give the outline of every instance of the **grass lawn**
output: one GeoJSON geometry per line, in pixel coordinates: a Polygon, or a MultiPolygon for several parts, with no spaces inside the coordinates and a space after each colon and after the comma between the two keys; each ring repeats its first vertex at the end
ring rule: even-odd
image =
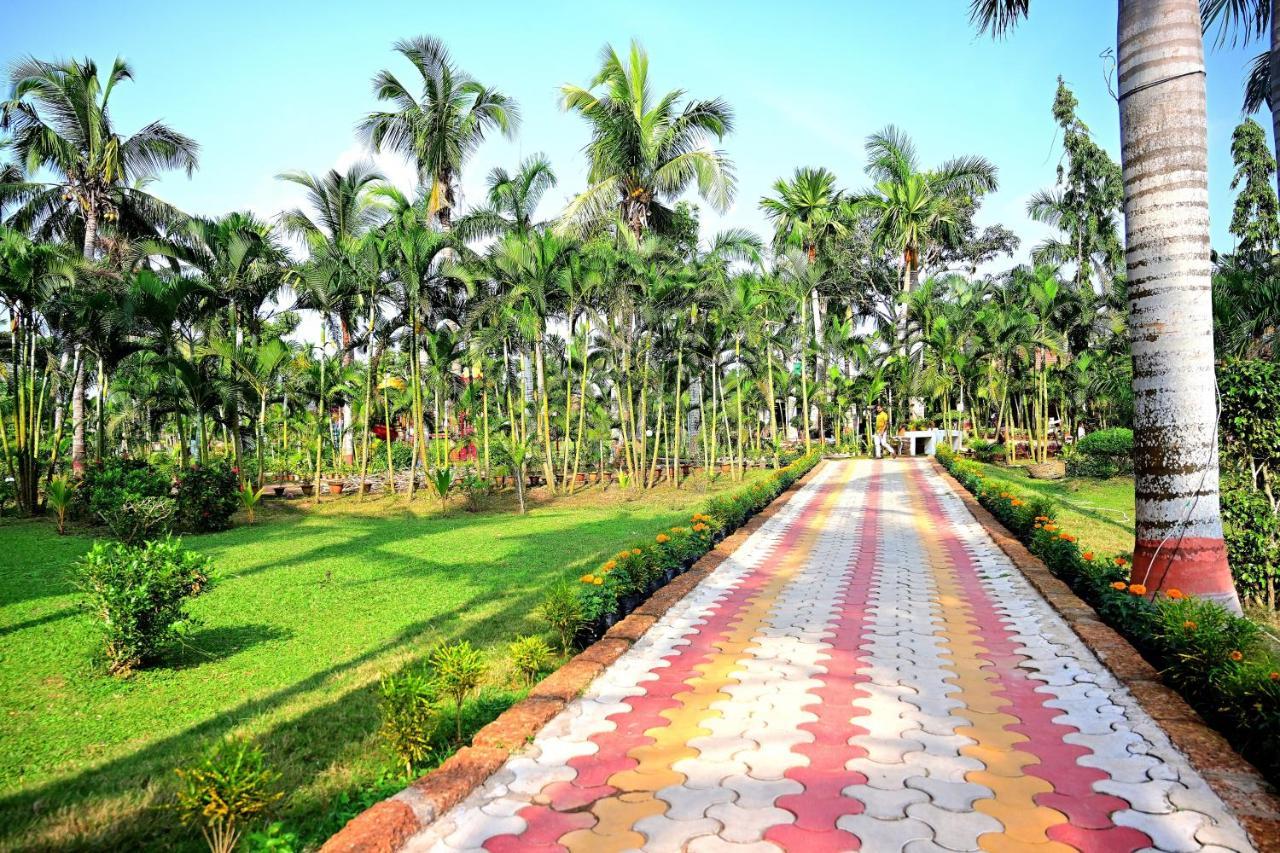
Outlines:
{"type": "Polygon", "coordinates": [[[1022,464],[1009,467],[980,463],[985,475],[1021,497],[1040,496],[1053,500],[1059,507],[1057,520],[1063,529],[1077,535],[1083,550],[1092,550],[1103,558],[1122,554],[1131,555],[1134,545],[1134,528],[1135,508],[1134,483],[1132,477],[1118,477],[1106,480],[1087,478],[1069,478],[1055,481],[1033,480],[1027,475],[1022,464]]]}
{"type": "Polygon", "coordinates": [[[577,496],[538,503],[524,518],[508,510],[509,494],[491,511],[472,514],[455,508],[442,515],[426,494],[409,510],[399,498],[360,503],[349,497],[311,510],[293,504],[261,512],[258,524],[186,539],[187,546],[214,558],[216,587],[189,606],[202,625],[170,658],[129,678],[108,677],[95,659],[96,637],[89,615],[78,609],[70,569],[93,540],[83,533],[59,537],[49,521],[0,522],[0,848],[204,848],[197,834],[176,827],[176,815],[157,808],[171,797],[175,767],[187,765],[209,744],[228,734],[252,736],[262,745],[287,794],[276,816],[312,848],[365,804],[399,788],[403,781],[374,737],[378,722],[373,692],[379,675],[420,659],[435,640],[465,638],[490,651],[491,669],[485,712],[490,716],[518,695],[513,674],[501,663],[504,644],[517,634],[541,631],[531,614],[549,583],[595,565],[619,547],[700,509],[710,492],[733,487],[726,477],[711,488],[659,489],[645,495],[593,488],[577,496]]]}

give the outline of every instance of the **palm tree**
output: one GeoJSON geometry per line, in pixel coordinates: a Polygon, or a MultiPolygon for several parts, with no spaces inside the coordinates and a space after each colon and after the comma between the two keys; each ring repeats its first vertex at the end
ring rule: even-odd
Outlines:
{"type": "MultiPolygon", "coordinates": [[[[1117,46],[1122,162],[1124,172],[1126,248],[1135,397],[1136,539],[1133,577],[1153,591],[1168,586],[1209,598],[1238,613],[1240,608],[1227,560],[1220,511],[1207,174],[1207,132],[1204,55],[1200,10],[1196,0],[1119,0],[1117,46]]],[[[1002,33],[1028,12],[1029,0],[972,0],[971,15],[981,29],[1002,33]]]]}
{"type": "Polygon", "coordinates": [[[789,244],[798,245],[806,252],[811,263],[817,260],[818,244],[825,235],[844,233],[845,227],[839,218],[842,202],[842,194],[835,186],[836,176],[825,168],[797,168],[793,180],[779,179],[773,185],[775,196],[767,196],[760,199],[759,207],[773,223],[775,228],[775,251],[789,244]]]}
{"type": "MultiPolygon", "coordinates": [[[[44,169],[54,177],[48,181],[20,180],[0,184],[0,202],[16,202],[19,206],[10,216],[10,225],[44,238],[59,237],[78,240],[86,260],[97,258],[100,229],[108,223],[123,231],[153,233],[153,222],[178,222],[182,215],[140,188],[161,170],[179,168],[191,175],[197,166],[198,144],[160,122],[152,122],[130,136],[121,136],[112,122],[107,105],[118,82],[133,79],[131,68],[118,57],[103,81],[92,59],[49,62],[29,58],[16,64],[11,72],[12,93],[0,106],[0,129],[10,132],[9,146],[31,176],[44,169]]],[[[72,393],[72,466],[77,473],[82,472],[85,460],[85,393],[84,360],[77,351],[72,393]]]]}
{"type": "Polygon", "coordinates": [[[556,176],[548,159],[542,154],[535,154],[522,161],[513,175],[500,166],[492,169],[488,177],[488,188],[485,206],[471,211],[456,223],[455,228],[464,239],[475,239],[512,233],[527,234],[535,225],[533,217],[545,193],[556,185],[556,176]]]}
{"type": "Polygon", "coordinates": [[[562,229],[583,232],[617,212],[638,240],[646,230],[664,231],[672,218],[669,205],[696,181],[700,196],[718,210],[727,209],[736,187],[732,163],[724,152],[711,148],[710,137],[720,140],[732,129],[732,109],[721,99],[690,101],[679,107],[685,91],[673,89],[654,101],[649,87],[649,57],[638,42],[633,41],[625,61],[610,45],[602,50],[602,66],[587,88],[567,84],[561,88],[563,109],[581,114],[591,126],[592,137],[586,148],[590,165],[587,188],[573,199],[562,216],[562,229]]]}
{"type": "Polygon", "coordinates": [[[421,185],[430,187],[426,210],[444,229],[449,227],[456,202],[456,183],[467,160],[493,129],[511,138],[519,126],[519,111],[515,100],[476,81],[454,63],[443,43],[434,37],[422,36],[396,42],[393,49],[411,62],[421,78],[421,91],[417,96],[389,70],[381,70],[372,81],[376,98],[392,103],[394,110],[371,112],[358,127],[376,151],[391,150],[400,153],[416,165],[421,185]]]}
{"type": "MultiPolygon", "coordinates": [[[[874,244],[902,256],[902,291],[907,295],[914,289],[929,250],[952,245],[958,241],[963,217],[963,204],[997,188],[997,168],[983,157],[969,156],[950,159],[935,169],[923,169],[919,166],[914,145],[906,135],[892,125],[868,138],[866,146],[868,158],[867,173],[876,183],[872,189],[865,191],[855,198],[855,207],[874,217],[874,244]]],[[[899,320],[904,338],[907,319],[905,304],[899,320]]]]}

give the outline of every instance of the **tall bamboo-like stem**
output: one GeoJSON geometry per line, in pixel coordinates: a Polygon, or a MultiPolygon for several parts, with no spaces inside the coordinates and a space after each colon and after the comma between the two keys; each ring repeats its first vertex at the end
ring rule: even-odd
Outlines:
{"type": "Polygon", "coordinates": [[[735,337],[735,360],[738,371],[738,379],[736,391],[737,412],[738,476],[740,480],[745,477],[744,418],[743,411],[744,381],[741,357],[741,334],[735,337]]]}
{"type": "Polygon", "coordinates": [[[803,416],[804,439],[806,454],[812,452],[810,432],[810,419],[807,368],[805,358],[805,340],[807,333],[806,298],[800,298],[801,316],[800,354],[799,359],[801,367],[801,381],[803,416]]]}
{"type": "Polygon", "coordinates": [[[683,425],[682,410],[683,344],[677,346],[677,359],[672,437],[674,441],[672,452],[673,458],[671,480],[675,488],[679,488],[680,484],[681,460],[680,456],[681,448],[680,442],[683,425]]]}
{"type": "Polygon", "coordinates": [[[327,417],[326,400],[326,371],[327,361],[325,352],[327,343],[326,336],[326,323],[323,317],[320,326],[320,346],[319,350],[320,366],[320,381],[318,407],[316,422],[314,483],[315,494],[314,503],[318,505],[321,501],[321,492],[322,441],[323,429],[327,426],[325,421],[327,417]]]}
{"type": "Polygon", "coordinates": [[[393,449],[393,427],[390,420],[389,389],[385,386],[383,387],[384,419],[386,426],[386,448],[389,494],[395,495],[396,491],[393,449]]]}
{"type": "MultiPolygon", "coordinates": [[[[579,386],[579,414],[576,437],[574,444],[574,457],[570,493],[576,491],[582,446],[584,441],[589,357],[590,338],[591,328],[589,315],[585,315],[583,320],[586,324],[584,332],[583,362],[579,386]]],[[[569,431],[566,427],[566,437],[569,431]]]]}
{"type": "Polygon", "coordinates": [[[539,389],[542,432],[542,439],[544,446],[543,460],[548,489],[553,493],[557,490],[556,478],[553,457],[553,448],[551,443],[550,420],[548,399],[549,393],[546,385],[542,338],[541,329],[535,341],[535,354],[537,378],[539,389]]]}
{"type": "MultiPolygon", "coordinates": [[[[375,370],[375,360],[372,354],[372,344],[374,324],[376,320],[375,310],[376,304],[374,289],[371,284],[370,293],[370,306],[368,320],[368,350],[369,358],[366,374],[364,405],[362,411],[362,424],[361,459],[358,492],[358,501],[363,501],[368,488],[366,484],[369,460],[370,438],[370,416],[373,403],[373,377],[375,370]]],[[[391,435],[388,430],[388,443],[391,435]]]]}

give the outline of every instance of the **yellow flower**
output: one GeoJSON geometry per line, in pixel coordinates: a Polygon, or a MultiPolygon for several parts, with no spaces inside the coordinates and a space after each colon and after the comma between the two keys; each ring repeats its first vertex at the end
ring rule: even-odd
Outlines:
{"type": "Polygon", "coordinates": [[[1127,584],[1123,581],[1116,581],[1111,584],[1112,588],[1118,591],[1123,591],[1127,588],[1127,584]]]}
{"type": "Polygon", "coordinates": [[[642,554],[642,550],[639,548],[635,548],[630,552],[634,556],[639,556],[642,554]]]}
{"type": "Polygon", "coordinates": [[[612,570],[617,567],[617,563],[614,559],[606,562],[603,566],[603,570],[607,572],[612,570]]]}
{"type": "Polygon", "coordinates": [[[697,522],[693,527],[693,530],[700,533],[705,531],[709,529],[707,525],[701,522],[697,522]]]}
{"type": "Polygon", "coordinates": [[[595,585],[602,585],[605,579],[597,577],[594,582],[595,585]]]}
{"type": "Polygon", "coordinates": [[[1244,656],[1243,653],[1238,650],[1234,650],[1229,653],[1229,658],[1234,662],[1238,662],[1242,660],[1244,656]]]}
{"type": "Polygon", "coordinates": [[[580,578],[580,581],[584,583],[594,583],[594,576],[591,574],[586,574],[580,578]]]}
{"type": "Polygon", "coordinates": [[[664,544],[670,541],[670,537],[664,533],[659,533],[656,537],[656,541],[660,544],[664,544]]]}
{"type": "Polygon", "coordinates": [[[1142,584],[1131,584],[1129,587],[1129,592],[1136,596],[1144,596],[1147,592],[1147,588],[1142,584]]]}

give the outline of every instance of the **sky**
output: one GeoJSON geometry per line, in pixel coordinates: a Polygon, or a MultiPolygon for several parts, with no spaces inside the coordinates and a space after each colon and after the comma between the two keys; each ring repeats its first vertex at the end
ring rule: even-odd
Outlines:
{"type": "MultiPolygon", "coordinates": [[[[962,154],[982,154],[999,166],[999,190],[986,198],[977,222],[1006,224],[1024,239],[1017,261],[1048,233],[1024,214],[1029,195],[1052,184],[1062,148],[1049,110],[1060,74],[1080,99],[1079,112],[1100,142],[1118,159],[1118,113],[1108,83],[1115,40],[1116,0],[1036,0],[1030,19],[1002,41],[977,35],[967,18],[968,0],[732,2],[506,2],[448,3],[365,0],[361,3],[222,0],[216,4],[142,0],[112,4],[42,0],[7,0],[0,37],[0,64],[22,58],[92,57],[105,67],[117,54],[131,62],[136,80],[113,93],[114,121],[126,133],[158,118],[200,142],[200,167],[193,177],[168,173],[153,188],[157,194],[191,214],[215,215],[246,208],[268,218],[301,202],[301,189],[275,178],[286,170],[322,171],[368,158],[402,187],[412,185],[412,170],[397,158],[366,153],[353,130],[360,117],[378,107],[369,80],[384,67],[410,82],[416,74],[392,49],[393,41],[425,33],[444,39],[459,67],[518,100],[524,120],[516,138],[488,140],[468,164],[462,178],[463,204],[481,201],[487,171],[539,151],[548,155],[560,179],[539,213],[551,219],[585,183],[587,127],[579,117],[561,111],[557,95],[562,83],[588,84],[606,42],[622,48],[635,37],[648,49],[654,90],[684,88],[693,98],[723,97],[735,110],[734,130],[721,144],[737,167],[738,197],[722,215],[703,205],[703,238],[726,226],[770,232],[757,203],[775,180],[801,166],[826,166],[851,191],[866,187],[864,145],[867,135],[895,123],[913,138],[925,167],[962,154]]],[[[1239,120],[1244,67],[1258,45],[1216,48],[1210,39],[1208,61],[1209,128],[1212,232],[1215,248],[1230,249],[1230,135],[1239,120]]]]}

